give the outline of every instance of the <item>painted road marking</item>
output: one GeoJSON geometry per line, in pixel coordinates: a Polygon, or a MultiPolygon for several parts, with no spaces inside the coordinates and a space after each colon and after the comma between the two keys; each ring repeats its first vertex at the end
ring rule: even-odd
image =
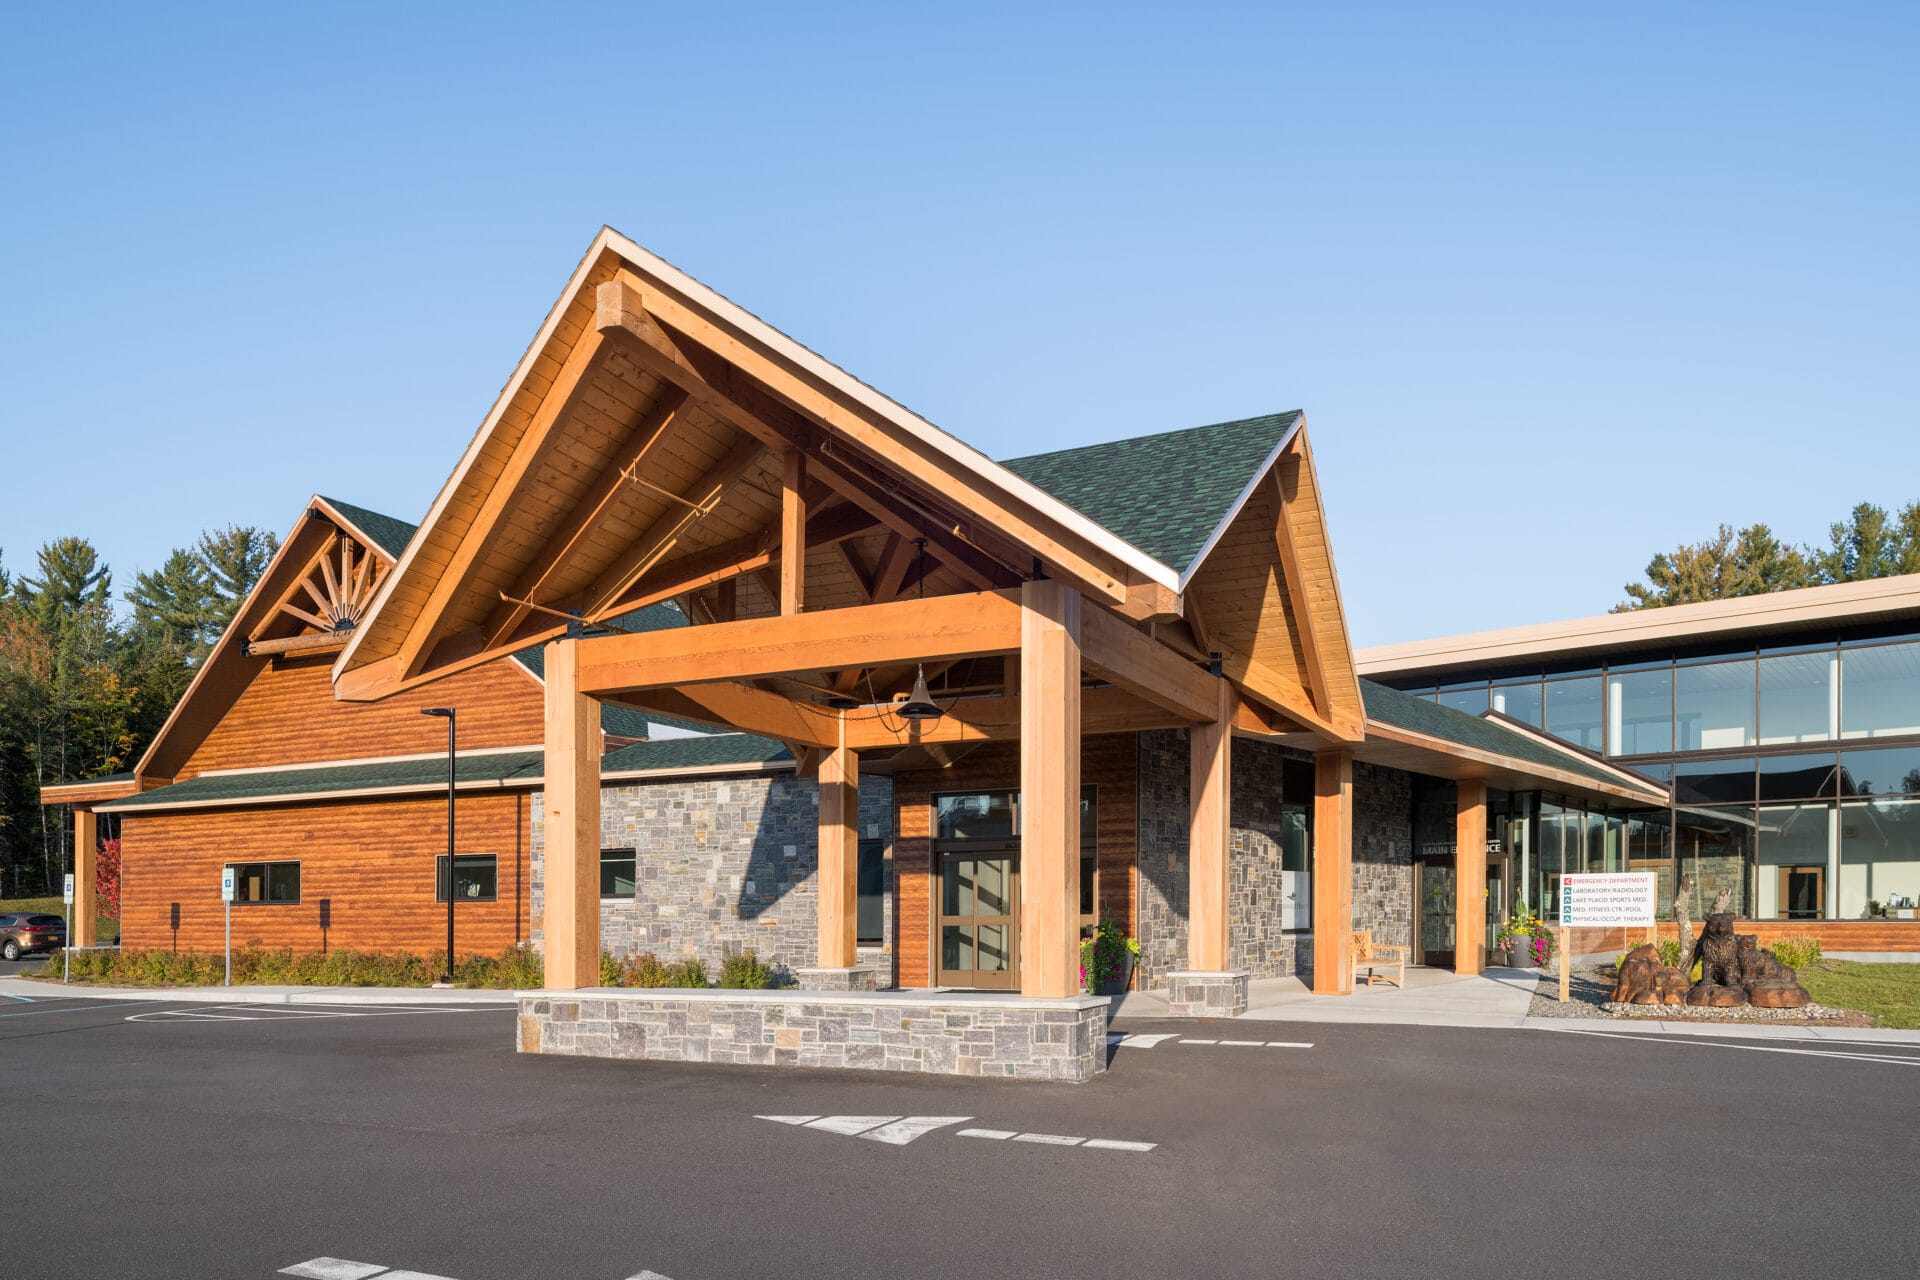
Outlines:
{"type": "Polygon", "coordinates": [[[936,1129],[964,1122],[971,1117],[961,1116],[936,1117],[926,1116],[916,1116],[907,1118],[872,1129],[859,1135],[862,1139],[903,1146],[936,1129]]]}
{"type": "Polygon", "coordinates": [[[816,1115],[756,1115],[755,1118],[793,1126],[801,1126],[822,1118],[816,1115]]]}
{"type": "Polygon", "coordinates": [[[1057,1146],[1067,1146],[1133,1152],[1147,1152],[1156,1149],[1158,1144],[1143,1142],[1108,1139],[1084,1139],[1074,1136],[1037,1133],[1020,1133],[1004,1130],[970,1128],[957,1131],[956,1136],[1057,1146]]]}
{"type": "Polygon", "coordinates": [[[1038,1133],[1019,1133],[1011,1141],[1018,1142],[1065,1146],[1076,1146],[1081,1144],[1085,1139],[1070,1136],[1038,1133]]]}
{"type": "Polygon", "coordinates": [[[1150,1049],[1165,1041],[1177,1038],[1177,1033],[1143,1034],[1135,1033],[1115,1033],[1108,1036],[1108,1045],[1121,1045],[1146,1049],[1150,1049]]]}
{"type": "Polygon", "coordinates": [[[1005,1140],[1013,1138],[1017,1131],[979,1128],[970,1128],[957,1131],[957,1136],[982,1138],[996,1140],[1005,1140]]]}
{"type": "Polygon", "coordinates": [[[298,1264],[280,1269],[279,1274],[302,1277],[306,1280],[365,1280],[386,1270],[383,1265],[363,1263],[323,1256],[298,1264]]]}
{"type": "Polygon", "coordinates": [[[1832,1042],[1834,1049],[1804,1049],[1736,1043],[1683,1037],[1664,1037],[1643,1033],[1619,1033],[1570,1029],[1562,1033],[1645,1042],[1650,1041],[1670,1045],[1687,1045],[1691,1047],[1708,1047],[1881,1063],[1920,1067],[1920,1057],[1849,1052],[1839,1048],[1847,1042],[1832,1042]]]}
{"type": "Polygon", "coordinates": [[[1310,1049],[1314,1047],[1313,1043],[1309,1042],[1267,1042],[1266,1047],[1298,1048],[1303,1049],[1310,1049]]]}
{"type": "Polygon", "coordinates": [[[129,1015],[124,1019],[129,1022],[194,1021],[277,1021],[467,1013],[489,1011],[487,1006],[389,1006],[319,1007],[307,1005],[261,1005],[235,1004],[189,1009],[185,1008],[156,1010],[129,1015]]]}
{"type": "Polygon", "coordinates": [[[1185,1045],[1214,1045],[1218,1043],[1215,1039],[1183,1039],[1178,1042],[1185,1045]]]}
{"type": "Polygon", "coordinates": [[[1141,1142],[1095,1138],[1086,1140],[1083,1145],[1088,1148],[1105,1149],[1135,1152],[1152,1151],[1156,1144],[1141,1142]]]}
{"type": "Polygon", "coordinates": [[[849,1136],[857,1136],[868,1130],[903,1119],[899,1116],[826,1116],[809,1123],[803,1127],[849,1136]]]}
{"type": "Polygon", "coordinates": [[[1218,1042],[1223,1047],[1227,1046],[1244,1047],[1262,1047],[1266,1042],[1254,1040],[1222,1040],[1218,1042]]]}

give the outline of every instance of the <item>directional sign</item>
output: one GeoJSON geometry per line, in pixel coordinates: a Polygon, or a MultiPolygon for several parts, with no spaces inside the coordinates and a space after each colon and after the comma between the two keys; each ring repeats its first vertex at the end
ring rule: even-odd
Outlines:
{"type": "Polygon", "coordinates": [[[67,873],[64,878],[63,897],[63,903],[70,905],[75,902],[75,876],[71,873],[67,873]]]}
{"type": "Polygon", "coordinates": [[[229,903],[235,901],[235,872],[232,866],[223,867],[221,886],[222,901],[229,903]]]}
{"type": "Polygon", "coordinates": [[[1567,927],[1646,927],[1654,924],[1656,912],[1656,876],[1652,873],[1619,873],[1615,874],[1567,874],[1561,878],[1560,922],[1567,927]]]}

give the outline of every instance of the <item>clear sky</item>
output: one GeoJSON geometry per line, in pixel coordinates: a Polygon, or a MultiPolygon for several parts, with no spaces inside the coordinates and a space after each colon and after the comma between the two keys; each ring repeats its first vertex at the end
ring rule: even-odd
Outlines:
{"type": "Polygon", "coordinates": [[[97,542],[123,585],[207,526],[248,522],[285,530],[313,491],[418,519],[597,229],[609,223],[989,454],[1006,456],[1298,407],[1307,410],[1356,644],[1604,612],[1654,552],[1728,522],[1770,521],[1789,540],[1813,540],[1853,502],[1919,499],[1920,4],[1018,5],[416,5],[6,5],[0,24],[0,556],[17,571],[46,538],[78,532],[97,542]]]}

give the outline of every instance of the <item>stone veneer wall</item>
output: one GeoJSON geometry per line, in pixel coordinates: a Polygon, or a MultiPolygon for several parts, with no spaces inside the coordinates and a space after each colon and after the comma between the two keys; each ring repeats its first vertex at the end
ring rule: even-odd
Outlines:
{"type": "Polygon", "coordinates": [[[843,993],[649,990],[526,995],[519,1002],[517,1041],[520,1052],[663,1061],[878,1070],[1080,1082],[1106,1069],[1107,1000],[1089,997],[1037,1001],[975,993],[843,993]]]}
{"type": "MultiPolygon", "coordinates": [[[[1312,934],[1283,932],[1280,832],[1283,800],[1312,804],[1312,797],[1283,796],[1283,761],[1312,761],[1307,752],[1236,738],[1233,762],[1230,964],[1258,978],[1294,975],[1310,968],[1312,934]]],[[[1186,730],[1164,730],[1139,733],[1139,988],[1165,988],[1168,974],[1187,969],[1189,750],[1186,730]]],[[[1372,928],[1377,941],[1405,944],[1410,941],[1412,913],[1412,774],[1357,762],[1354,783],[1354,927],[1372,928]]]]}
{"type": "MultiPolygon", "coordinates": [[[[814,780],[778,773],[667,780],[603,786],[601,796],[603,848],[635,848],[637,890],[633,899],[602,899],[601,945],[616,954],[652,952],[664,959],[698,955],[716,976],[723,949],[752,947],[761,959],[794,971],[817,961],[817,788],[814,780]]],[[[860,838],[887,840],[883,956],[863,948],[862,959],[879,965],[885,985],[893,983],[892,779],[878,775],[860,779],[860,838]]],[[[544,899],[544,807],[537,794],[532,812],[531,905],[534,941],[541,940],[544,899]]]]}
{"type": "Polygon", "coordinates": [[[1413,774],[1395,769],[1358,762],[1354,765],[1353,927],[1371,929],[1375,941],[1387,944],[1411,945],[1413,896],[1413,774]]]}
{"type": "MultiPolygon", "coordinates": [[[[1282,781],[1283,761],[1311,761],[1304,752],[1238,738],[1233,742],[1229,935],[1230,965],[1260,979],[1294,973],[1308,934],[1283,932],[1281,833],[1282,781]]],[[[1140,806],[1138,934],[1141,945],[1139,987],[1164,988],[1167,974],[1187,969],[1188,845],[1190,762],[1187,730],[1160,730],[1138,734],[1140,806]]],[[[1310,805],[1311,795],[1298,799],[1310,805]]]]}

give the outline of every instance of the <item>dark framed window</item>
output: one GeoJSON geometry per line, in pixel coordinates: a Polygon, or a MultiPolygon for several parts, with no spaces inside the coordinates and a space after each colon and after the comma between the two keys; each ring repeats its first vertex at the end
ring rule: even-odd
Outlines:
{"type": "MultiPolygon", "coordinates": [[[[492,854],[458,855],[455,861],[455,900],[462,902],[489,902],[497,900],[497,856],[492,854]]],[[[436,860],[436,902],[447,902],[447,856],[441,854],[436,860]]]]}
{"type": "Polygon", "coordinates": [[[235,904],[291,905],[299,903],[301,894],[301,863],[295,860],[287,861],[230,864],[235,876],[235,904]]]}
{"type": "Polygon", "coordinates": [[[631,899],[637,896],[637,854],[635,848],[603,848],[600,852],[600,897],[605,898],[631,899]]]}
{"type": "Polygon", "coordinates": [[[1098,807],[1096,786],[1089,784],[1082,787],[1080,814],[1080,922],[1083,932],[1091,932],[1098,922],[1099,900],[1097,889],[1098,873],[1098,807]]]}
{"type": "Polygon", "coordinates": [[[857,847],[857,944],[865,946],[881,946],[884,942],[884,895],[885,875],[884,858],[886,842],[880,839],[861,839],[857,847]]]}

